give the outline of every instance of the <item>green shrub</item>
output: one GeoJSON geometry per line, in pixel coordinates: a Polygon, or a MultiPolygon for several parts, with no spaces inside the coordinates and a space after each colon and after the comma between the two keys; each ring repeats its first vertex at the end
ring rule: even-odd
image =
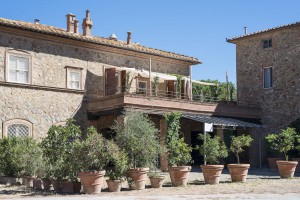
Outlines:
{"type": "Polygon", "coordinates": [[[200,135],[199,133],[198,138],[203,141],[203,144],[201,146],[197,146],[196,149],[198,149],[200,154],[203,156],[204,156],[204,161],[210,164],[219,164],[221,158],[225,158],[228,156],[228,152],[225,144],[221,139],[219,136],[211,137],[208,133],[207,135],[201,134],[200,135]]]}
{"type": "Polygon", "coordinates": [[[118,151],[114,153],[112,159],[112,163],[114,166],[112,170],[107,171],[107,176],[108,176],[110,180],[120,180],[126,177],[126,172],[128,168],[128,161],[127,154],[123,151],[118,151]]]}
{"type": "Polygon", "coordinates": [[[286,161],[288,161],[288,153],[295,148],[294,144],[297,136],[297,134],[294,128],[292,128],[288,127],[288,128],[283,130],[278,134],[269,134],[266,138],[267,142],[270,144],[270,148],[273,150],[284,154],[286,161]]]}
{"type": "Polygon", "coordinates": [[[249,147],[251,143],[253,140],[250,135],[242,135],[240,136],[232,136],[232,139],[230,147],[230,151],[234,153],[237,159],[237,163],[240,164],[239,154],[244,151],[243,148],[244,147],[249,147]]]}

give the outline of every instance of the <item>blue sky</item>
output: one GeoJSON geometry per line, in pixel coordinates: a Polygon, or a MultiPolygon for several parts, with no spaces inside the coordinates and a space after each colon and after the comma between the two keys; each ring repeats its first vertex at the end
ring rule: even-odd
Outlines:
{"type": "Polygon", "coordinates": [[[91,10],[91,15],[94,25],[92,29],[92,34],[98,36],[107,37],[114,32],[120,40],[126,40],[126,31],[132,31],[132,40],[146,46],[174,52],[191,56],[196,57],[204,63],[193,67],[193,79],[217,79],[221,81],[225,81],[225,71],[228,72],[229,80],[235,82],[236,77],[235,62],[235,45],[226,42],[226,38],[231,38],[243,34],[244,30],[243,26],[248,26],[248,32],[252,32],[290,23],[300,21],[299,11],[300,5],[300,0],[227,0],[129,0],[33,0],[28,0],[24,1],[18,0],[2,0],[0,10],[0,17],[31,22],[36,18],[40,19],[41,23],[44,24],[65,28],[66,24],[65,14],[70,13],[76,14],[81,23],[87,9],[91,10]]]}

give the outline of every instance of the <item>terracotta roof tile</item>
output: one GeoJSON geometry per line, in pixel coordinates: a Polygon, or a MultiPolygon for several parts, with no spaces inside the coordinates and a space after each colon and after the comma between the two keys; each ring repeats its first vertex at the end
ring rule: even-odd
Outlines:
{"type": "Polygon", "coordinates": [[[123,41],[117,41],[106,38],[95,36],[85,36],[78,34],[68,32],[64,29],[52,26],[45,25],[41,24],[36,24],[28,22],[16,20],[12,20],[0,18],[0,26],[4,26],[22,29],[41,33],[46,34],[67,38],[88,42],[119,48],[139,52],[151,54],[184,61],[190,62],[194,64],[202,63],[196,58],[175,53],[162,50],[146,47],[139,44],[134,43],[130,45],[123,41]]]}
{"type": "Polygon", "coordinates": [[[232,42],[236,40],[244,38],[253,36],[259,34],[267,32],[276,30],[283,29],[296,26],[300,25],[300,21],[297,22],[284,25],[271,28],[255,32],[244,35],[239,36],[229,39],[227,39],[227,42],[232,42]]]}

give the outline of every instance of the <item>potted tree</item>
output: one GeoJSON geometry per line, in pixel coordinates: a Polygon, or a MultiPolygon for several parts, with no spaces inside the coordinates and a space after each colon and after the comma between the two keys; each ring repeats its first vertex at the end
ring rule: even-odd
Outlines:
{"type": "Polygon", "coordinates": [[[162,188],[163,183],[165,178],[165,176],[161,174],[157,168],[158,167],[154,167],[154,169],[148,173],[149,179],[150,179],[151,187],[154,188],[162,188]]]}
{"type": "Polygon", "coordinates": [[[161,152],[161,148],[159,142],[158,131],[153,123],[147,115],[143,113],[134,111],[126,111],[123,115],[125,120],[121,122],[116,120],[112,128],[117,133],[116,140],[117,143],[121,149],[126,152],[128,158],[128,162],[129,168],[127,171],[129,182],[132,180],[132,188],[138,190],[145,189],[145,186],[147,177],[147,173],[150,167],[154,165],[158,156],[161,152]]]}
{"type": "Polygon", "coordinates": [[[94,127],[90,127],[87,132],[87,136],[85,140],[77,140],[73,142],[72,153],[70,154],[73,161],[77,164],[79,172],[79,176],[83,187],[83,192],[89,194],[93,194],[100,193],[101,191],[105,173],[104,167],[111,161],[111,155],[115,152],[119,150],[116,144],[104,138],[101,134],[97,133],[97,131],[94,127]]]}
{"type": "Polygon", "coordinates": [[[298,163],[297,161],[289,161],[289,159],[288,155],[289,151],[294,149],[294,145],[296,138],[297,133],[296,132],[294,128],[291,128],[287,127],[289,128],[283,130],[278,134],[269,134],[266,138],[267,142],[269,143],[271,148],[276,151],[278,151],[284,154],[285,160],[282,160],[276,161],[281,178],[290,178],[294,176],[294,174],[296,167],[298,163]]]}
{"type": "Polygon", "coordinates": [[[209,163],[209,166],[208,164],[202,165],[200,166],[202,170],[204,178],[206,184],[217,184],[219,183],[221,174],[224,167],[224,165],[220,165],[220,160],[221,158],[225,158],[228,156],[228,152],[225,143],[224,143],[219,136],[211,137],[208,133],[207,135],[201,134],[199,134],[198,138],[202,140],[203,140],[203,145],[199,146],[196,147],[204,158],[205,163],[209,163]]]}
{"type": "Polygon", "coordinates": [[[180,138],[179,134],[180,124],[181,113],[175,112],[164,115],[168,125],[167,130],[166,142],[167,154],[167,159],[169,167],[169,171],[171,180],[173,186],[186,186],[188,181],[190,171],[192,166],[186,165],[192,161],[191,153],[192,149],[184,142],[184,138],[180,138]]]}
{"type": "Polygon", "coordinates": [[[240,161],[239,154],[244,151],[243,147],[249,147],[251,143],[253,140],[250,135],[243,135],[239,136],[232,136],[231,144],[230,147],[230,151],[235,155],[237,160],[237,164],[228,164],[227,166],[230,172],[231,176],[232,182],[246,182],[247,174],[248,174],[248,170],[250,166],[250,164],[241,164],[240,161]]]}
{"type": "Polygon", "coordinates": [[[108,171],[107,170],[107,175],[109,178],[110,179],[106,180],[108,187],[109,192],[120,192],[121,190],[121,186],[123,181],[126,176],[127,166],[128,168],[128,163],[127,154],[123,151],[118,151],[114,153],[112,158],[112,162],[114,165],[113,169],[108,171]]]}

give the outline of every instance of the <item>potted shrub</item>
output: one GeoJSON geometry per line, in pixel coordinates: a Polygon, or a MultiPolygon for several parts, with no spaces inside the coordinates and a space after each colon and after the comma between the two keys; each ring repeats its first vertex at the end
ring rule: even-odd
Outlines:
{"type": "Polygon", "coordinates": [[[204,156],[204,160],[206,164],[200,166],[202,170],[204,178],[206,184],[217,184],[219,183],[221,174],[224,167],[224,165],[220,165],[220,160],[221,158],[225,158],[228,156],[228,152],[225,143],[224,143],[219,136],[211,137],[208,133],[207,135],[201,134],[199,134],[198,138],[202,140],[203,140],[203,145],[195,147],[199,150],[199,151],[202,156],[204,156]]]}
{"type": "Polygon", "coordinates": [[[126,174],[128,163],[127,154],[123,151],[118,151],[113,154],[112,162],[114,165],[113,169],[108,171],[107,170],[107,175],[109,178],[110,179],[106,180],[108,187],[109,192],[120,192],[121,190],[121,186],[123,181],[126,176],[126,174]]]}
{"type": "Polygon", "coordinates": [[[184,142],[184,138],[180,138],[179,134],[180,124],[181,113],[175,112],[164,115],[168,125],[167,130],[166,142],[167,154],[167,159],[169,167],[169,171],[171,180],[173,186],[186,186],[188,181],[190,171],[192,166],[186,165],[192,161],[191,153],[192,149],[184,142]]]}
{"type": "Polygon", "coordinates": [[[251,143],[253,140],[250,135],[243,135],[239,136],[232,136],[231,144],[230,147],[230,151],[235,155],[237,160],[237,164],[228,164],[227,166],[230,172],[231,176],[232,182],[246,182],[247,174],[248,174],[248,170],[250,166],[250,164],[242,164],[240,163],[239,154],[244,151],[243,147],[249,147],[251,143]]]}
{"type": "Polygon", "coordinates": [[[104,168],[111,160],[111,155],[115,152],[119,150],[116,144],[104,138],[101,134],[97,133],[97,131],[94,127],[90,127],[87,132],[87,136],[85,140],[78,140],[74,141],[71,155],[73,161],[77,164],[79,172],[79,176],[83,187],[83,192],[89,194],[93,194],[100,193],[103,183],[105,172],[104,168]]]}
{"type": "Polygon", "coordinates": [[[39,189],[49,190],[50,188],[51,183],[50,178],[50,169],[49,165],[46,164],[44,159],[42,158],[40,162],[39,163],[38,168],[36,174],[36,178],[34,180],[34,188],[39,189]]]}
{"type": "Polygon", "coordinates": [[[288,155],[289,151],[294,149],[294,144],[297,136],[296,132],[294,128],[290,128],[288,127],[287,129],[283,130],[278,134],[269,134],[266,138],[267,142],[269,143],[271,148],[276,151],[278,151],[284,154],[285,160],[282,160],[276,161],[281,178],[290,178],[294,176],[294,174],[296,167],[298,163],[297,161],[289,161],[289,159],[288,155]]]}
{"type": "Polygon", "coordinates": [[[154,188],[162,188],[163,183],[165,178],[165,176],[160,173],[156,167],[155,168],[155,169],[148,173],[149,179],[150,179],[151,187],[154,188]]]}
{"type": "Polygon", "coordinates": [[[117,143],[122,150],[126,152],[128,158],[128,162],[129,168],[127,171],[129,184],[131,180],[133,184],[133,189],[142,190],[140,189],[145,189],[145,185],[149,168],[155,164],[157,158],[161,151],[158,134],[159,132],[155,127],[153,123],[147,115],[140,112],[130,111],[126,111],[123,115],[125,120],[122,122],[116,120],[112,128],[117,133],[116,140],[117,143]]]}

